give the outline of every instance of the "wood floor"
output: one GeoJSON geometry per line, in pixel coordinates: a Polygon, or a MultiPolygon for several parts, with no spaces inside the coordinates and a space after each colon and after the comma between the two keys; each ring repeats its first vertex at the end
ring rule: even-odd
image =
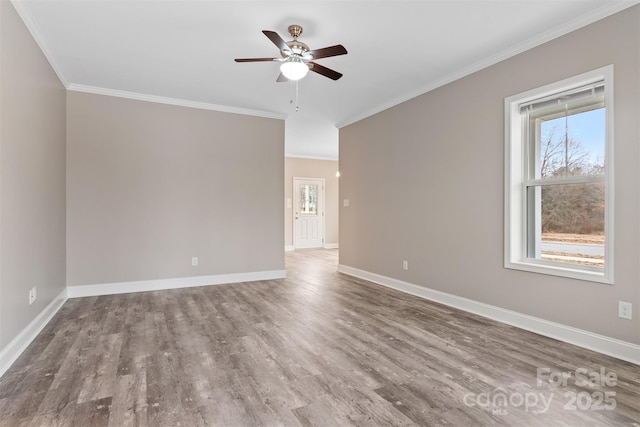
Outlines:
{"type": "Polygon", "coordinates": [[[640,425],[640,367],[359,280],[336,272],[337,250],[312,250],[287,253],[287,279],[176,290],[75,299],[71,299],[0,381],[0,426],[276,426],[348,426],[482,426],[486,425],[531,426],[565,426],[640,425]]]}

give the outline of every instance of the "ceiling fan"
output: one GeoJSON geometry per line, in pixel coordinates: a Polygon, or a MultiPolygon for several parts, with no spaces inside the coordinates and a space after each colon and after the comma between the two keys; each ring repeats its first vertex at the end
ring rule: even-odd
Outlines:
{"type": "Polygon", "coordinates": [[[283,62],[280,67],[281,73],[277,79],[278,83],[290,80],[298,80],[306,76],[308,71],[312,71],[329,78],[333,80],[338,80],[343,76],[341,73],[318,64],[314,61],[318,59],[347,54],[347,50],[341,45],[336,45],[318,49],[310,50],[306,44],[297,39],[302,34],[303,28],[299,25],[290,25],[287,30],[294,40],[286,42],[275,31],[265,30],[261,31],[280,49],[281,58],[236,58],[234,62],[261,62],[270,61],[283,62]]]}

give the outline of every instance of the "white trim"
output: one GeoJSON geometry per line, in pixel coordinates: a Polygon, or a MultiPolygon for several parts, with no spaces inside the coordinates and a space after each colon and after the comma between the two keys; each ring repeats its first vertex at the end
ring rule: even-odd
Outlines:
{"type": "MultiPolygon", "coordinates": [[[[366,112],[352,116],[335,125],[338,129],[354,123],[368,117],[454,81],[507,59],[528,50],[614,14],[639,3],[640,0],[621,0],[607,3],[594,10],[538,35],[517,45],[461,69],[457,70],[442,78],[429,83],[404,95],[382,104],[366,112]]],[[[10,0],[14,7],[46,58],[62,83],[69,90],[128,98],[203,109],[228,112],[269,118],[286,119],[286,114],[243,109],[218,105],[148,95],[75,84],[68,81],[57,64],[40,31],[27,9],[25,0],[10,0]]],[[[327,160],[338,160],[333,158],[308,157],[327,160]]]]}
{"type": "Polygon", "coordinates": [[[67,290],[65,289],[46,306],[23,330],[0,351],[0,377],[4,374],[44,328],[57,313],[67,300],[67,290]]]}
{"type": "Polygon", "coordinates": [[[69,84],[68,80],[65,77],[60,66],[56,62],[52,53],[45,41],[45,39],[29,13],[27,7],[24,6],[27,2],[18,0],[11,0],[12,5],[22,20],[24,24],[43,54],[57,76],[65,88],[68,88],[69,84]]]}
{"type": "MultiPolygon", "coordinates": [[[[337,243],[325,243],[322,248],[325,249],[339,249],[339,244],[337,243]]],[[[284,247],[286,252],[290,251],[294,251],[297,249],[293,246],[290,246],[288,245],[284,247]]]]}
{"type": "Polygon", "coordinates": [[[620,1],[609,2],[601,7],[567,22],[555,28],[551,29],[501,52],[483,59],[466,67],[456,70],[440,79],[431,82],[417,89],[371,109],[363,113],[357,114],[336,124],[336,128],[342,128],[419,96],[452,82],[491,66],[531,49],[607,17],[639,3],[640,0],[620,1]]]}
{"type": "MultiPolygon", "coordinates": [[[[613,85],[614,65],[608,65],[603,67],[504,98],[504,159],[505,169],[504,192],[504,267],[506,268],[608,284],[614,284],[614,192],[614,161],[613,157],[614,143],[614,89],[613,85]],[[528,137],[527,123],[520,109],[522,104],[565,91],[574,87],[581,87],[604,80],[604,86],[606,139],[605,146],[605,236],[605,267],[597,271],[581,266],[528,258],[526,249],[527,207],[525,192],[525,185],[535,181],[527,177],[527,159],[529,155],[524,142],[528,137]]],[[[566,183],[591,181],[583,177],[579,179],[573,178],[557,179],[552,182],[566,183]]]]}
{"type": "Polygon", "coordinates": [[[295,158],[306,159],[315,160],[334,161],[338,161],[338,157],[329,157],[317,156],[309,155],[291,154],[285,153],[285,157],[288,158],[295,158]]]}
{"type": "Polygon", "coordinates": [[[223,112],[283,120],[287,118],[286,114],[256,110],[246,109],[207,103],[153,95],[111,89],[99,87],[75,84],[71,84],[66,88],[70,91],[95,94],[143,101],[183,107],[223,112]]]}
{"type": "Polygon", "coordinates": [[[236,283],[265,280],[282,279],[286,277],[285,269],[269,271],[225,274],[208,276],[199,276],[191,277],[127,282],[74,286],[67,286],[67,292],[68,298],[75,298],[106,295],[174,289],[236,283]]]}
{"type": "Polygon", "coordinates": [[[413,284],[344,265],[338,265],[339,272],[375,283],[409,294],[491,319],[571,344],[640,365],[640,345],[635,344],[583,330],[509,310],[413,284]]]}

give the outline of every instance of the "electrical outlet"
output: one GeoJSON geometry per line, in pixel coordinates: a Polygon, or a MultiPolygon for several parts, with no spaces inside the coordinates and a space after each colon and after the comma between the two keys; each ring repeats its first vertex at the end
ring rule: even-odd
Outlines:
{"type": "Polygon", "coordinates": [[[197,266],[198,264],[198,257],[192,257],[192,266],[197,266]]]}
{"type": "Polygon", "coordinates": [[[29,290],[29,303],[30,305],[34,303],[37,297],[36,291],[36,287],[34,287],[29,290]]]}
{"type": "Polygon", "coordinates": [[[408,262],[407,260],[403,260],[402,263],[402,269],[406,271],[408,271],[409,267],[408,262]]]}
{"type": "Polygon", "coordinates": [[[618,307],[618,317],[631,320],[632,318],[632,304],[628,302],[620,301],[619,300],[618,307]]]}

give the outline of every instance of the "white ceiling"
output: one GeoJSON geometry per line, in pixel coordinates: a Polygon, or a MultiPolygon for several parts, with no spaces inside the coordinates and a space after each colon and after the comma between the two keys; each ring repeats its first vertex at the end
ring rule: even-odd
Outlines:
{"type": "Polygon", "coordinates": [[[286,117],[290,130],[286,150],[289,155],[337,158],[337,142],[331,141],[322,149],[322,142],[309,135],[328,133],[323,128],[348,124],[630,6],[639,1],[603,0],[342,1],[223,1],[13,0],[16,8],[68,89],[110,94],[273,117],[286,117]],[[343,73],[344,77],[336,82],[312,72],[299,83],[299,114],[295,110],[295,84],[276,82],[279,63],[234,63],[235,57],[276,57],[279,51],[260,31],[266,29],[277,31],[285,40],[290,40],[286,27],[296,22],[305,28],[300,39],[312,49],[343,43],[349,53],[343,56],[320,59],[319,63],[343,73]]]}

